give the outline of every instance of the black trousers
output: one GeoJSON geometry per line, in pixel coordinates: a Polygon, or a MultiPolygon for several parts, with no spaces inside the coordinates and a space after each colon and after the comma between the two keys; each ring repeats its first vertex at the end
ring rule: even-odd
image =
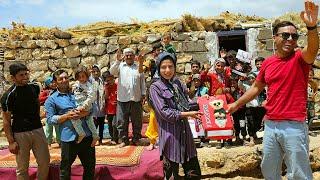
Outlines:
{"type": "Polygon", "coordinates": [[[108,125],[109,133],[111,137],[111,140],[117,142],[118,142],[119,137],[117,128],[116,115],[109,114],[107,115],[108,125]]]}
{"type": "Polygon", "coordinates": [[[103,137],[104,125],[105,121],[105,117],[94,117],[94,119],[96,127],[97,129],[99,126],[99,142],[102,142],[103,137]]]}
{"type": "MultiPolygon", "coordinates": [[[[185,176],[184,179],[188,180],[188,179],[192,180],[196,180],[201,179],[201,171],[199,163],[197,156],[190,159],[190,160],[182,164],[182,168],[183,166],[185,176]]],[[[175,180],[179,179],[179,174],[178,176],[179,170],[179,163],[173,162],[168,159],[164,156],[163,157],[163,169],[164,175],[166,180],[168,180],[173,176],[175,180]]]]}
{"type": "Polygon", "coordinates": [[[249,136],[254,137],[256,137],[256,133],[261,127],[262,120],[264,116],[266,111],[265,110],[263,107],[248,107],[247,109],[246,107],[246,112],[247,122],[248,132],[249,136]]]}
{"type": "Polygon", "coordinates": [[[240,108],[242,109],[238,109],[236,112],[235,111],[232,115],[234,122],[235,136],[239,137],[240,132],[241,134],[244,138],[245,138],[247,134],[246,127],[246,126],[247,125],[243,124],[245,120],[245,113],[246,109],[244,108],[240,108]],[[240,121],[242,121],[241,125],[240,126],[240,121]]]}
{"type": "Polygon", "coordinates": [[[79,144],[75,141],[69,142],[65,142],[61,141],[61,156],[60,175],[60,179],[63,180],[70,180],[71,170],[71,166],[75,160],[78,155],[84,170],[83,175],[83,179],[86,180],[94,180],[95,168],[96,159],[95,154],[95,148],[91,147],[92,139],[93,141],[92,136],[88,136],[90,137],[85,137],[79,144]]]}
{"type": "Polygon", "coordinates": [[[117,127],[119,134],[119,139],[123,142],[127,144],[129,143],[128,131],[129,125],[129,120],[131,120],[133,132],[133,136],[132,141],[135,142],[139,141],[141,139],[142,123],[142,114],[143,112],[141,102],[136,102],[132,101],[126,102],[122,102],[118,101],[117,104],[117,127]]]}

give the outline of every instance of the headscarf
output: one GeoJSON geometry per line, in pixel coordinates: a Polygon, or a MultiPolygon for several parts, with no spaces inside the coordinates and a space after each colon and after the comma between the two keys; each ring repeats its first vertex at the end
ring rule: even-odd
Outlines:
{"type": "Polygon", "coordinates": [[[176,67],[176,58],[173,54],[163,51],[165,52],[163,52],[159,54],[157,59],[156,60],[156,65],[159,77],[160,75],[161,77],[160,72],[160,66],[162,61],[168,59],[172,61],[175,67],[176,67]]]}
{"type": "Polygon", "coordinates": [[[190,108],[188,99],[184,93],[183,90],[182,85],[179,80],[174,78],[168,81],[161,77],[160,72],[160,66],[162,61],[168,59],[172,61],[175,67],[176,67],[176,57],[172,54],[167,52],[164,52],[160,53],[156,61],[158,73],[161,78],[161,80],[167,82],[165,83],[169,89],[173,94],[174,100],[179,111],[189,111],[190,108]]]}
{"type": "Polygon", "coordinates": [[[46,79],[45,78],[44,84],[46,88],[50,86],[49,85],[53,82],[53,78],[54,77],[50,76],[46,79]]]}

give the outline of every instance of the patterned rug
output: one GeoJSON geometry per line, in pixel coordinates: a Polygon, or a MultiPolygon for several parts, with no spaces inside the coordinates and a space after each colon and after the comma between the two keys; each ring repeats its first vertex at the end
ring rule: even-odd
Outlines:
{"type": "MultiPolygon", "coordinates": [[[[96,146],[96,164],[104,164],[118,166],[132,166],[136,165],[140,163],[140,158],[144,148],[143,146],[128,146],[121,148],[114,146],[96,146]]],[[[16,167],[15,155],[11,154],[8,150],[9,149],[0,150],[0,167],[16,167]]],[[[60,148],[54,148],[50,150],[50,165],[59,165],[60,163],[61,155],[60,148]]],[[[37,167],[36,161],[31,150],[30,167],[37,167]]],[[[78,157],[72,165],[82,165],[78,157]]]]}

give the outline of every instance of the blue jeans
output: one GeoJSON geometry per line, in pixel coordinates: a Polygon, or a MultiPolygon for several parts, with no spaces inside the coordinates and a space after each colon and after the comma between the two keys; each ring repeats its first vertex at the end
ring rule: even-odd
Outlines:
{"type": "Polygon", "coordinates": [[[309,158],[309,146],[308,131],[306,123],[302,122],[292,121],[275,121],[265,120],[265,128],[263,142],[263,158],[261,164],[262,174],[266,180],[281,180],[281,175],[282,161],[284,160],[287,167],[287,178],[290,180],[312,180],[313,178],[309,158]]]}

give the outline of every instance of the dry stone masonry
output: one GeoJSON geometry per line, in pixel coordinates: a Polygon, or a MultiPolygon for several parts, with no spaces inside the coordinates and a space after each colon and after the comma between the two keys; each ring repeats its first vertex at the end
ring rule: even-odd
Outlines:
{"type": "MultiPolygon", "coordinates": [[[[131,35],[106,37],[100,36],[90,36],[73,38],[69,36],[60,36],[68,39],[61,39],[57,38],[48,40],[41,39],[37,40],[30,40],[16,41],[8,39],[6,42],[2,43],[0,47],[3,57],[0,61],[0,69],[3,70],[4,77],[8,80],[8,69],[9,65],[15,62],[21,62],[25,64],[30,68],[32,80],[41,82],[52,72],[59,68],[67,69],[71,73],[80,64],[87,66],[95,64],[99,64],[103,71],[107,70],[111,63],[116,60],[116,51],[120,48],[130,47],[137,52],[143,52],[151,56],[152,47],[152,43],[160,41],[162,34],[145,34],[143,35],[131,35]]],[[[177,65],[177,72],[183,81],[191,71],[191,59],[206,63],[211,62],[218,57],[219,39],[216,32],[195,31],[193,32],[181,32],[183,33],[172,32],[172,43],[176,49],[178,58],[177,65]]],[[[272,32],[270,28],[249,28],[246,35],[247,43],[246,41],[248,51],[256,56],[266,57],[272,55],[274,48],[272,37],[272,32]]],[[[316,61],[314,65],[315,79],[320,85],[320,61],[316,61]]],[[[300,47],[306,46],[306,36],[301,36],[298,42],[300,47]]],[[[315,111],[320,112],[320,107],[317,102],[315,111]]],[[[320,102],[320,93],[316,99],[320,102]]]]}

